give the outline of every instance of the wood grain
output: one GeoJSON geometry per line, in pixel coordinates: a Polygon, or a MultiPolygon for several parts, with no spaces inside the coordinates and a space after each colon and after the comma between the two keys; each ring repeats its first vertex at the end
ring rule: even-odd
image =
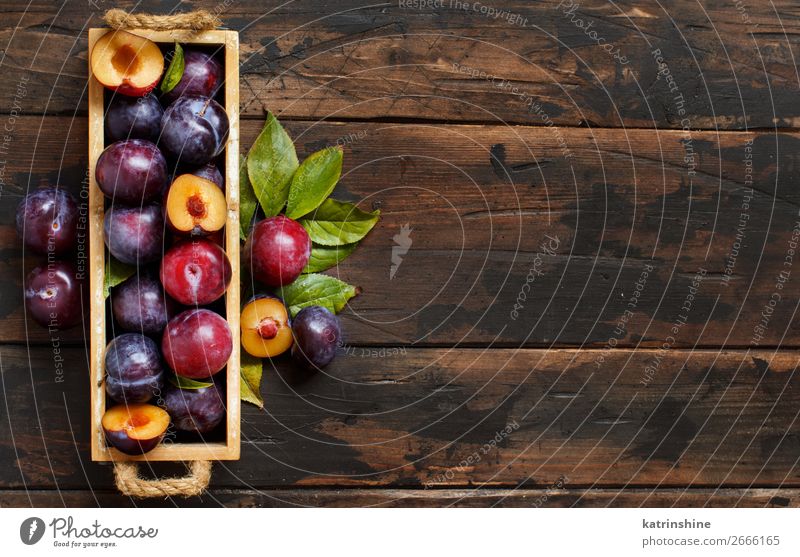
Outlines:
{"type": "MultiPolygon", "coordinates": [[[[91,411],[90,437],[92,460],[109,460],[107,444],[100,425],[106,406],[106,399],[104,386],[105,374],[105,354],[109,325],[106,319],[105,277],[107,268],[104,223],[106,199],[98,184],[96,177],[96,169],[99,158],[105,148],[104,103],[104,87],[93,75],[88,78],[88,147],[87,151],[88,165],[88,212],[85,223],[88,230],[88,248],[89,252],[88,267],[88,333],[90,369],[89,396],[91,411]]],[[[103,35],[102,31],[94,29],[89,31],[89,48],[91,49],[103,35]]]]}
{"type": "Polygon", "coordinates": [[[241,490],[213,489],[201,497],[181,499],[130,500],[114,492],[77,490],[47,491],[36,490],[26,491],[6,490],[0,491],[0,507],[137,507],[141,508],[164,507],[216,507],[239,508],[270,507],[307,507],[450,508],[500,507],[505,508],[584,508],[627,507],[662,508],[667,507],[700,508],[704,507],[781,508],[800,506],[800,489],[732,489],[669,489],[653,490],[627,489],[622,491],[601,489],[587,490],[486,489],[478,490],[351,489],[335,490],[306,489],[280,490],[241,490]]]}
{"type": "MultiPolygon", "coordinates": [[[[302,157],[330,143],[345,145],[345,172],[337,197],[382,210],[382,221],[337,273],[365,290],[342,315],[347,343],[327,373],[301,378],[282,360],[264,374],[265,411],[242,407],[242,460],[215,465],[212,490],[202,498],[134,503],[115,494],[109,466],[89,462],[90,417],[86,394],[89,338],[79,329],[51,335],[24,319],[22,279],[38,260],[23,252],[13,228],[14,206],[29,188],[58,182],[75,192],[87,191],[87,28],[99,25],[102,4],[0,1],[6,23],[0,26],[0,117],[6,130],[0,185],[0,383],[8,417],[0,425],[0,506],[501,506],[712,506],[795,507],[800,505],[797,352],[800,343],[793,244],[800,203],[798,184],[798,11],[790,0],[744,6],[669,0],[654,4],[586,0],[570,13],[560,1],[503,1],[504,17],[491,18],[472,9],[407,9],[396,3],[239,1],[225,4],[223,19],[241,34],[241,146],[249,147],[269,109],[285,121],[302,157]],[[404,224],[412,230],[409,250],[391,260],[404,224]],[[611,56],[583,26],[588,25],[620,55],[611,56]],[[637,280],[653,265],[637,298],[637,280]]],[[[122,0],[113,7],[158,13],[171,8],[159,0],[122,0]]],[[[151,473],[174,475],[181,468],[159,462],[151,473]]],[[[218,8],[218,0],[198,0],[191,7],[218,8]]]]}
{"type": "MultiPolygon", "coordinates": [[[[797,12],[791,0],[749,3],[742,13],[730,4],[701,5],[689,0],[671,0],[645,7],[635,0],[609,3],[599,0],[583,0],[575,12],[568,11],[570,2],[513,0],[502,2],[503,17],[489,17],[471,8],[412,9],[395,2],[371,4],[350,0],[329,4],[306,0],[290,2],[240,1],[227,3],[222,16],[231,28],[241,31],[242,114],[259,118],[265,108],[291,119],[400,119],[545,125],[550,121],[560,126],[682,128],[684,118],[693,129],[732,129],[798,127],[800,113],[794,97],[800,80],[793,60],[798,58],[797,12]],[[660,51],[675,84],[660,76],[656,50],[660,51]],[[463,67],[498,76],[494,82],[458,71],[463,67]],[[527,109],[522,93],[535,97],[542,105],[541,111],[527,109]],[[677,94],[683,95],[685,107],[674,101],[677,94]],[[509,88],[497,85],[507,79],[509,88]]],[[[104,7],[94,8],[91,3],[71,2],[61,6],[42,0],[24,4],[3,0],[0,7],[9,23],[0,31],[0,42],[6,46],[2,66],[5,78],[0,83],[0,112],[11,112],[19,80],[24,79],[23,113],[86,114],[86,27],[98,26],[104,7]]],[[[115,2],[115,7],[160,12],[172,8],[157,0],[115,2]]],[[[191,7],[219,8],[219,0],[194,1],[191,7]]]]}
{"type": "MultiPolygon", "coordinates": [[[[418,489],[522,487],[526,489],[711,488],[800,488],[797,355],[793,352],[672,350],[663,356],[654,374],[645,371],[655,363],[656,350],[614,350],[597,366],[598,350],[554,350],[411,349],[380,354],[341,353],[324,374],[300,377],[283,358],[264,374],[265,411],[242,405],[242,460],[214,465],[213,480],[215,488],[407,488],[418,489]]],[[[57,374],[51,352],[6,346],[1,348],[3,398],[7,401],[9,420],[0,423],[0,460],[9,464],[0,469],[0,489],[112,489],[110,468],[89,461],[89,409],[86,400],[86,354],[80,349],[67,349],[61,354],[69,363],[62,377],[57,374]]],[[[176,475],[175,467],[153,463],[154,471],[176,475]]]]}
{"type": "MultiPolygon", "coordinates": [[[[332,273],[365,289],[343,315],[348,343],[355,345],[474,346],[617,346],[748,347],[755,340],[761,346],[798,346],[800,337],[796,298],[786,294],[772,309],[770,299],[797,286],[792,243],[796,244],[800,190],[797,186],[797,134],[695,132],[691,137],[696,163],[692,177],[685,162],[686,138],[678,131],[564,129],[561,133],[575,155],[566,159],[552,130],[541,128],[363,123],[294,123],[287,125],[301,156],[346,138],[344,172],[335,196],[383,211],[381,221],[353,255],[332,273]],[[392,275],[393,251],[403,226],[411,228],[411,245],[392,275]],[[635,307],[630,306],[643,271],[652,264],[635,307]],[[707,273],[696,289],[691,285],[701,268],[707,273]],[[756,332],[769,310],[763,334],[756,332]],[[623,331],[617,325],[631,311],[623,331]],[[683,314],[685,323],[671,334],[683,314]],[[789,272],[780,285],[780,272],[789,272]]],[[[23,117],[14,145],[18,157],[8,163],[7,174],[13,182],[4,192],[9,202],[0,205],[0,245],[7,256],[0,268],[0,278],[11,287],[0,293],[0,335],[7,341],[49,342],[46,332],[32,325],[25,329],[21,290],[23,274],[37,260],[23,256],[12,226],[14,200],[36,184],[57,182],[79,192],[86,173],[84,119],[23,117]]],[[[248,148],[260,129],[261,121],[242,121],[242,148],[248,148]]],[[[81,331],[70,331],[62,339],[83,343],[81,331]]]]}

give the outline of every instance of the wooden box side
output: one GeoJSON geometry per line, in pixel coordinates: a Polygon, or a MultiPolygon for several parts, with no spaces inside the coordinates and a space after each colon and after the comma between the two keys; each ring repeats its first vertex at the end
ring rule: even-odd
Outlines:
{"type": "MultiPolygon", "coordinates": [[[[225,151],[225,179],[228,210],[225,232],[225,248],[233,270],[231,284],[226,294],[226,315],[233,337],[233,348],[226,370],[226,442],[202,443],[163,443],[145,455],[135,456],[127,455],[107,446],[102,430],[101,421],[106,408],[106,398],[104,380],[104,352],[106,344],[106,315],[103,291],[105,264],[105,249],[103,235],[104,197],[95,180],[96,161],[104,148],[104,88],[94,77],[89,66],[88,104],[89,108],[89,181],[90,345],[91,433],[91,452],[93,461],[131,460],[136,461],[237,460],[240,455],[240,344],[238,340],[240,306],[239,219],[239,84],[238,32],[233,31],[208,31],[189,35],[185,32],[134,30],[130,31],[159,43],[169,43],[217,45],[224,49],[225,73],[225,108],[230,121],[229,139],[225,151]]],[[[109,29],[89,29],[89,55],[96,43],[109,29]]]]}

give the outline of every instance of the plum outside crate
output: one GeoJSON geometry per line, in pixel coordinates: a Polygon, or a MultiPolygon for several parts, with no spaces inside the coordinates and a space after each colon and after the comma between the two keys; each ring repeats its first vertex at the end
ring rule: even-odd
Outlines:
{"type": "MultiPolygon", "coordinates": [[[[225,440],[216,442],[184,442],[162,443],[145,455],[129,456],[111,447],[106,442],[101,423],[106,407],[104,360],[105,346],[110,339],[106,316],[106,300],[103,294],[106,250],[103,235],[105,199],[95,180],[95,164],[105,147],[104,128],[104,88],[89,71],[88,103],[89,107],[89,215],[91,336],[90,340],[91,418],[91,452],[93,461],[161,461],[238,460],[240,453],[240,345],[238,338],[240,309],[239,288],[239,148],[239,81],[238,32],[223,30],[202,31],[194,33],[186,31],[154,31],[142,29],[130,29],[131,33],[147,38],[162,46],[172,46],[177,40],[182,46],[195,45],[218,48],[218,55],[225,67],[224,106],[230,121],[229,139],[224,153],[227,218],[224,234],[225,247],[233,272],[231,282],[225,296],[226,318],[232,332],[233,349],[226,368],[226,409],[225,440]]],[[[100,37],[113,30],[106,28],[89,29],[89,55],[100,37]]]]}

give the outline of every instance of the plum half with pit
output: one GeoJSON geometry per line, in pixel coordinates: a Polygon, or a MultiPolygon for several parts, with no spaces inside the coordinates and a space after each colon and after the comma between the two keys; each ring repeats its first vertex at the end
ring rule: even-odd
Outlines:
{"type": "Polygon", "coordinates": [[[310,306],[302,309],[293,319],[292,328],[295,343],[292,348],[291,354],[294,361],[301,367],[311,370],[319,369],[326,366],[334,359],[336,351],[342,340],[341,329],[338,317],[326,308],[319,306],[310,306]]]}
{"type": "Polygon", "coordinates": [[[154,143],[143,139],[128,139],[113,143],[103,151],[98,159],[95,172],[97,182],[100,189],[111,201],[132,205],[139,205],[155,200],[166,187],[168,174],[166,159],[154,143]]]}
{"type": "Polygon", "coordinates": [[[260,295],[251,300],[243,309],[240,316],[241,336],[242,346],[250,355],[261,358],[278,356],[290,348],[293,342],[292,331],[287,310],[281,299],[268,295],[260,295]]]}
{"type": "Polygon", "coordinates": [[[25,301],[27,309],[34,321],[44,327],[51,327],[55,329],[65,329],[81,323],[83,313],[83,297],[85,282],[72,263],[56,260],[45,265],[34,268],[26,279],[25,290],[25,301]]]}
{"type": "Polygon", "coordinates": [[[103,86],[124,95],[140,97],[146,94],[154,88],[160,79],[164,69],[164,58],[158,45],[151,40],[123,30],[106,32],[95,44],[90,54],[90,63],[93,75],[103,86]]]}
{"type": "Polygon", "coordinates": [[[168,384],[164,396],[164,407],[170,415],[177,430],[201,434],[209,433],[221,423],[225,415],[225,396],[223,391],[213,382],[210,386],[196,389],[182,389],[168,384]]]}
{"type": "Polygon", "coordinates": [[[162,440],[169,426],[170,420],[169,414],[163,409],[151,404],[120,404],[107,410],[100,421],[108,443],[119,451],[129,455],[138,455],[146,453],[155,448],[162,440]]]}
{"type": "Polygon", "coordinates": [[[227,207],[225,195],[218,185],[208,179],[192,174],[184,174],[177,177],[170,187],[167,195],[166,206],[167,221],[176,232],[195,236],[207,235],[222,229],[225,224],[227,216],[227,207]]]}
{"type": "Polygon", "coordinates": [[[180,80],[175,87],[162,97],[165,104],[170,104],[182,96],[195,95],[206,97],[214,97],[222,85],[224,78],[223,67],[215,57],[202,51],[188,48],[184,51],[184,70],[180,80]]]}
{"type": "Polygon", "coordinates": [[[176,304],[171,298],[165,295],[163,287],[157,279],[148,272],[137,273],[128,278],[121,284],[113,288],[111,292],[111,308],[116,321],[122,329],[151,335],[160,334],[175,311],[176,304]]]}
{"type": "Polygon", "coordinates": [[[139,139],[157,142],[160,136],[161,120],[164,110],[157,98],[151,94],[140,97],[132,97],[121,95],[115,95],[110,102],[105,117],[105,128],[107,139],[113,142],[131,139],[139,139]]]}
{"type": "Polygon", "coordinates": [[[245,244],[243,257],[255,280],[268,286],[275,287],[287,285],[297,279],[307,264],[311,253],[311,240],[305,229],[297,222],[283,215],[278,215],[258,222],[252,229],[245,244]]]}
{"type": "Polygon", "coordinates": [[[18,205],[16,211],[16,230],[26,246],[37,253],[42,254],[63,255],[75,249],[78,219],[78,206],[73,196],[63,188],[57,187],[42,187],[30,192],[18,205]]]}
{"type": "Polygon", "coordinates": [[[116,337],[107,345],[105,354],[106,392],[115,401],[121,403],[141,403],[149,401],[159,393],[163,387],[163,368],[158,344],[150,338],[138,333],[126,333],[116,337]]]}
{"type": "Polygon", "coordinates": [[[104,220],[104,240],[111,254],[121,262],[131,265],[138,265],[157,261],[163,252],[164,228],[163,212],[161,206],[156,204],[151,204],[140,207],[113,206],[106,212],[104,220]]]}
{"type": "Polygon", "coordinates": [[[167,153],[180,165],[205,165],[218,156],[223,150],[227,142],[229,131],[229,120],[224,108],[210,97],[194,96],[182,96],[167,107],[162,118],[162,132],[160,144],[167,153]]]}
{"type": "Polygon", "coordinates": [[[178,375],[192,379],[200,379],[210,377],[225,367],[233,348],[231,331],[227,321],[219,315],[207,309],[190,309],[177,315],[168,323],[162,338],[162,352],[169,367],[178,375]]]}

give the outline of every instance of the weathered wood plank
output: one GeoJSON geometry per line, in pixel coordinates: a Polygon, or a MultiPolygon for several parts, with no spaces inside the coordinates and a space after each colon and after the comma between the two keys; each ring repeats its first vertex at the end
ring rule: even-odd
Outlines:
{"type": "Polygon", "coordinates": [[[800,507],[800,489],[723,489],[716,490],[703,489],[613,490],[538,490],[534,489],[426,490],[359,489],[327,490],[314,489],[270,490],[266,491],[213,489],[201,497],[136,500],[121,496],[117,492],[77,490],[48,491],[36,490],[26,491],[0,490],[0,507],[144,507],[213,507],[242,508],[265,507],[373,507],[390,508],[394,507],[435,508],[449,507],[562,508],[632,507],[661,508],[674,506],[692,508],[712,507],[767,508],[800,507]]]}
{"type": "MultiPolygon", "coordinates": [[[[615,350],[598,366],[598,350],[523,350],[413,349],[368,355],[341,353],[324,374],[301,378],[282,358],[264,372],[265,411],[246,404],[242,411],[242,460],[214,466],[214,488],[367,487],[428,488],[522,487],[529,489],[724,487],[800,487],[798,401],[799,377],[795,352],[689,351],[615,350]]],[[[88,462],[89,413],[86,357],[82,349],[63,350],[63,374],[58,371],[54,353],[0,345],[3,397],[8,407],[8,419],[0,422],[0,460],[9,464],[0,469],[0,489],[112,489],[110,467],[88,462]]],[[[153,464],[154,470],[175,473],[175,468],[153,464]]]]}
{"type": "MultiPolygon", "coordinates": [[[[343,315],[348,343],[355,345],[580,346],[750,346],[797,346],[800,341],[800,321],[795,318],[797,271],[793,269],[798,232],[798,135],[694,132],[689,139],[679,132],[568,129],[558,136],[543,128],[342,123],[294,123],[288,126],[302,157],[332,142],[346,143],[344,175],[335,195],[382,211],[382,221],[337,273],[365,290],[343,315]],[[565,157],[559,141],[565,140],[573,156],[565,157]],[[699,269],[706,269],[705,277],[692,286],[699,269]]],[[[13,155],[5,165],[6,184],[0,209],[0,280],[9,287],[0,292],[0,337],[9,342],[50,342],[47,333],[30,324],[26,333],[22,308],[22,278],[38,258],[23,257],[13,226],[14,206],[26,190],[41,183],[59,183],[78,192],[86,176],[85,119],[23,117],[13,140],[13,155]]],[[[247,120],[241,128],[243,148],[250,146],[262,123],[247,120]]],[[[80,330],[61,335],[62,341],[83,342],[80,330]]]]}
{"type": "MultiPolygon", "coordinates": [[[[637,0],[610,3],[598,0],[529,2],[525,0],[506,1],[491,15],[480,11],[489,4],[468,2],[464,11],[445,0],[443,7],[414,9],[401,2],[370,4],[352,0],[327,4],[307,0],[290,3],[245,1],[225,3],[222,16],[231,28],[241,31],[242,115],[257,117],[266,107],[288,118],[315,119],[374,118],[405,118],[470,122],[606,126],[680,128],[686,123],[694,128],[725,129],[797,127],[800,117],[795,95],[799,79],[793,62],[799,55],[798,16],[791,0],[747,4],[741,11],[733,4],[701,6],[688,0],[672,0],[643,8],[637,0]],[[522,94],[534,97],[542,107],[530,110],[522,94]],[[468,75],[472,70],[498,76],[493,80],[468,75]],[[652,53],[660,49],[665,65],[652,53]],[[685,107],[674,99],[682,94],[685,107]]],[[[24,9],[17,3],[5,0],[0,5],[6,21],[0,35],[4,49],[0,87],[0,112],[8,113],[16,106],[24,113],[85,114],[87,27],[100,26],[104,3],[71,2],[60,6],[48,1],[26,3],[24,9]],[[20,82],[26,93],[17,94],[20,82]]],[[[163,2],[126,0],[114,6],[159,12],[166,10],[163,2]]],[[[192,7],[221,8],[219,0],[194,1],[192,7]]]]}

